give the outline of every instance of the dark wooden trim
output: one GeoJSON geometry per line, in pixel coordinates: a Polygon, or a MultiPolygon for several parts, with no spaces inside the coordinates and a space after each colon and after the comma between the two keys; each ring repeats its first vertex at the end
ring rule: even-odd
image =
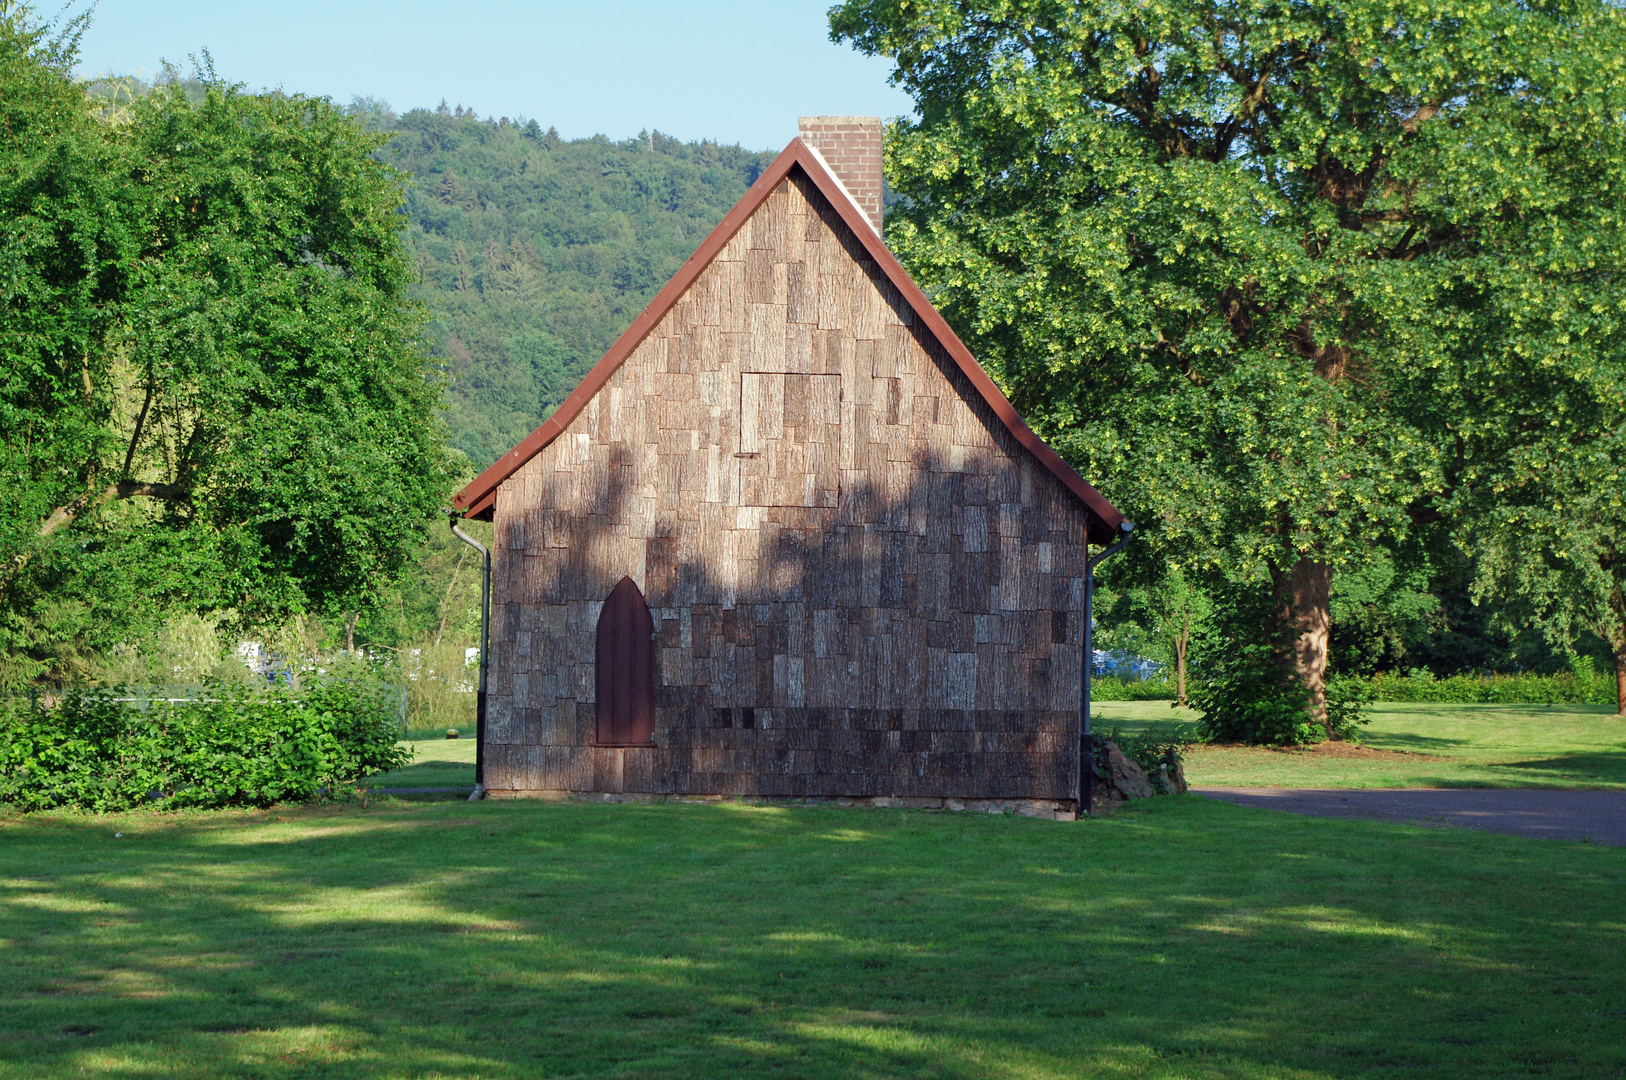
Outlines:
{"type": "Polygon", "coordinates": [[[465,511],[464,516],[469,519],[492,520],[497,491],[494,486],[489,492],[468,507],[465,511]]]}
{"type": "Polygon", "coordinates": [[[867,218],[813,149],[797,138],[791,142],[554,413],[515,448],[497,460],[453,498],[453,505],[472,517],[491,509],[499,485],[560,435],[673,306],[774,189],[798,166],[815,184],[880,268],[1010,433],[1083,503],[1090,515],[1089,539],[1100,544],[1115,539],[1124,516],[1032,431],[882,241],[867,218]]]}

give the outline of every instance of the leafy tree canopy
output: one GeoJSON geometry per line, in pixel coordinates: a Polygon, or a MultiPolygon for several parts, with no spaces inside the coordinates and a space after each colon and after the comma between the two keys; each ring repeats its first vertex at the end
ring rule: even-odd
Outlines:
{"type": "MultiPolygon", "coordinates": [[[[443,385],[436,407],[452,447],[482,466],[529,433],[569,391],[754,180],[770,156],[708,141],[684,143],[652,131],[627,140],[566,140],[532,120],[481,119],[463,107],[395,113],[376,99],[358,99],[342,111],[369,133],[372,158],[406,172],[379,171],[404,182],[393,194],[405,215],[409,261],[391,296],[416,301],[430,313],[426,340],[443,385]]],[[[104,593],[139,605],[148,621],[182,619],[188,604],[209,605],[220,575],[186,571],[189,548],[216,537],[121,527],[122,556],[102,561],[109,579],[79,590],[42,594],[30,618],[32,649],[64,673],[114,639],[163,649],[153,629],[98,619],[104,593]],[[159,545],[162,553],[128,545],[159,545]]],[[[395,578],[368,576],[367,591],[335,590],[321,602],[291,594],[287,599],[331,614],[341,641],[401,648],[466,639],[479,580],[464,564],[466,550],[438,528],[411,554],[411,567],[395,578]]],[[[204,110],[220,80],[169,72],[155,85],[135,77],[102,76],[85,83],[93,117],[121,132],[133,132],[154,94],[204,110]]],[[[85,122],[68,86],[54,81],[93,147],[108,150],[107,133],[85,122]]],[[[326,621],[300,617],[301,639],[326,621]]],[[[149,319],[168,334],[169,317],[155,307],[149,319]]],[[[130,511],[109,501],[98,508],[100,516],[130,511]]],[[[106,168],[130,170],[130,162],[114,154],[106,168]]],[[[83,575],[93,564],[81,550],[74,564],[83,575]]],[[[43,499],[39,513],[48,515],[59,505],[43,499]]],[[[330,106],[313,103],[333,123],[330,106]]]]}
{"type": "MultiPolygon", "coordinates": [[[[1151,529],[1141,554],[1164,556],[1236,589],[1257,582],[1274,596],[1270,655],[1301,684],[1321,720],[1332,571],[1363,568],[1375,547],[1419,543],[1418,531],[1441,530],[1472,546],[1511,536],[1529,516],[1506,513],[1477,540],[1452,525],[1515,491],[1542,507],[1618,476],[1623,368],[1626,52],[1622,13],[1600,0],[1512,5],[1381,0],[1300,3],[1157,0],[1129,5],[1028,0],[848,0],[832,11],[832,36],[895,62],[894,80],[914,96],[921,117],[888,132],[888,179],[906,199],[888,223],[888,240],[1038,429],[1151,529]],[[1587,465],[1556,470],[1585,444],[1587,465]]],[[[1585,587],[1601,598],[1610,579],[1595,572],[1585,587]]],[[[1616,511],[1589,503],[1594,521],[1616,511]]]]}
{"type": "Polygon", "coordinates": [[[13,682],[53,665],[66,676],[61,644],[111,645],[144,611],[233,608],[245,618],[352,605],[398,572],[445,491],[448,463],[433,414],[439,393],[425,365],[421,308],[408,294],[413,269],[402,242],[401,178],[372,156],[381,141],[326,101],[278,94],[252,95],[205,74],[203,98],[194,105],[175,84],[138,99],[122,124],[97,123],[83,89],[68,79],[71,50],[54,49],[22,9],[0,20],[0,426],[0,467],[9,501],[0,523],[0,649],[13,682]]]}

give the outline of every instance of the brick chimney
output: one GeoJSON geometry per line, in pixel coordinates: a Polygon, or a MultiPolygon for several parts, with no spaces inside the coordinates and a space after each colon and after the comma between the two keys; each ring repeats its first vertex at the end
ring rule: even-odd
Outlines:
{"type": "Polygon", "coordinates": [[[867,215],[878,236],[882,228],[882,162],[883,128],[881,118],[854,116],[813,116],[799,118],[799,136],[803,142],[816,149],[857,205],[867,215]]]}

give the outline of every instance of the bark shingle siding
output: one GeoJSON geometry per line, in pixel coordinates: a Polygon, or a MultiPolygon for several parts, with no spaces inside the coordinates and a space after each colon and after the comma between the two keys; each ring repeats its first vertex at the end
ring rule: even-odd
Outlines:
{"type": "Polygon", "coordinates": [[[496,564],[484,778],[491,793],[600,792],[808,797],[1072,800],[1077,770],[1081,577],[1091,510],[1002,420],[805,169],[793,167],[559,431],[495,487],[496,564]],[[625,575],[640,588],[655,622],[654,746],[595,747],[595,630],[604,600],[625,575]]]}

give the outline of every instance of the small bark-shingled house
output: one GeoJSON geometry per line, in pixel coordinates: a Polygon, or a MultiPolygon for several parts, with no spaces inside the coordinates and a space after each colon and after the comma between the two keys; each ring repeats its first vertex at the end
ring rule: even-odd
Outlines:
{"type": "Polygon", "coordinates": [[[464,515],[495,521],[491,661],[483,758],[486,793],[499,797],[585,793],[869,799],[907,805],[995,804],[1069,818],[1076,810],[1080,742],[1081,598],[1086,542],[1110,543],[1123,516],[1032,433],[881,241],[880,121],[808,117],[793,141],[551,418],[455,497],[464,515]]]}

